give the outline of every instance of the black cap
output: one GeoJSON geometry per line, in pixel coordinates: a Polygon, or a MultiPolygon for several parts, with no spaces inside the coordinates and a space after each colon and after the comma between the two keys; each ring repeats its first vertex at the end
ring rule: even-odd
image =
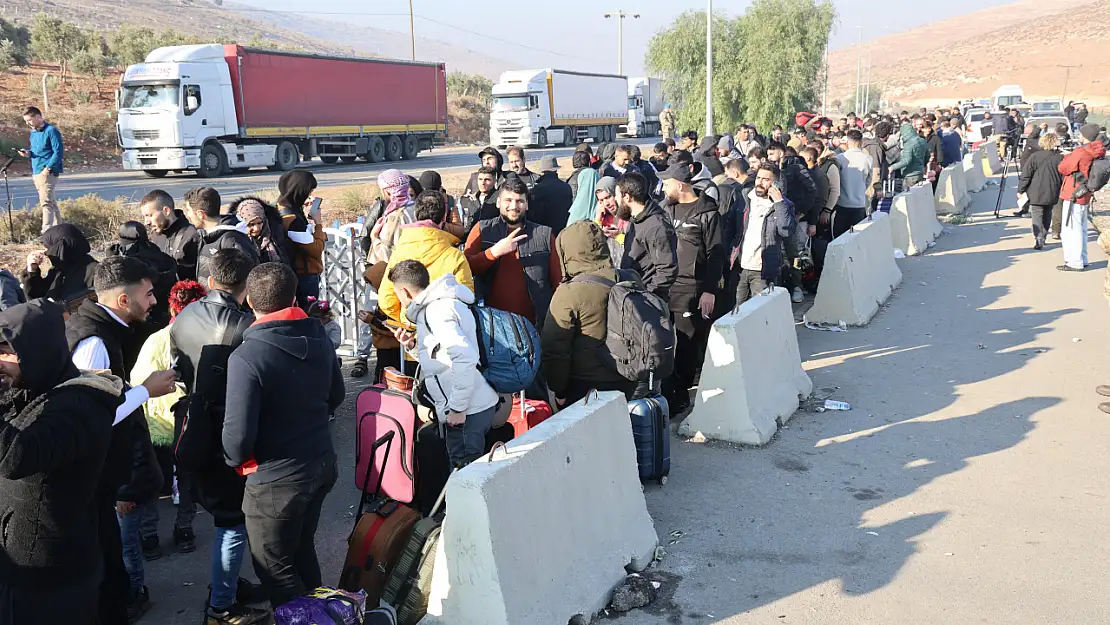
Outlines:
{"type": "Polygon", "coordinates": [[[693,176],[688,165],[679,163],[675,163],[659,174],[661,180],[673,179],[683,183],[689,184],[692,180],[693,176]]]}

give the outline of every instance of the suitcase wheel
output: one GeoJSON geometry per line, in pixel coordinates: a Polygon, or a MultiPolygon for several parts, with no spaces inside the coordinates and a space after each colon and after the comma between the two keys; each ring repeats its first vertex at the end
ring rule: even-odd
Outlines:
{"type": "Polygon", "coordinates": [[[664,477],[659,478],[658,482],[661,486],[666,484],[668,480],[667,476],[662,476],[664,477]]]}

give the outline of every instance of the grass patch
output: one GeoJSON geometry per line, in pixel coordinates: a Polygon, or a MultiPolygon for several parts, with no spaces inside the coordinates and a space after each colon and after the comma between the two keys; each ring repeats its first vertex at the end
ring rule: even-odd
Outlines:
{"type": "MultiPolygon", "coordinates": [[[[122,198],[107,200],[94,194],[88,194],[78,198],[63,200],[59,204],[63,220],[76,226],[87,236],[94,250],[100,249],[118,237],[119,228],[125,221],[141,219],[138,209],[122,198]]],[[[41,209],[37,205],[29,210],[17,210],[12,212],[12,224],[11,228],[6,215],[0,215],[0,241],[5,245],[14,240],[16,244],[28,244],[36,242],[40,236],[42,217],[41,209]]]]}
{"type": "Polygon", "coordinates": [[[946,215],[939,215],[937,220],[947,224],[959,225],[967,223],[972,220],[971,216],[961,213],[946,215]]]}

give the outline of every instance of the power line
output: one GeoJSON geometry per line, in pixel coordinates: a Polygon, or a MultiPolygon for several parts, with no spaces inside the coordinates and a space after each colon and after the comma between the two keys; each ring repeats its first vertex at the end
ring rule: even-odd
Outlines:
{"type": "Polygon", "coordinates": [[[494,37],[488,34],[467,29],[450,24],[421,15],[416,15],[417,18],[448,28],[483,37],[485,39],[519,47],[530,50],[568,58],[571,58],[588,61],[595,61],[596,59],[563,53],[527,45],[507,40],[494,37]]]}

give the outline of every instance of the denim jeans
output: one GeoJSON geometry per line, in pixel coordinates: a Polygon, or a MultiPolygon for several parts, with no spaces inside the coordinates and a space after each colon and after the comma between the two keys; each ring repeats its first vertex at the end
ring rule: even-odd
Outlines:
{"type": "Polygon", "coordinates": [[[208,604],[217,611],[225,610],[235,603],[238,582],[241,566],[247,550],[247,533],[245,524],[230,528],[217,528],[211,552],[211,592],[208,604]]]}
{"type": "Polygon", "coordinates": [[[465,466],[482,455],[485,450],[486,434],[490,431],[493,417],[496,411],[496,405],[488,409],[475,413],[467,415],[463,424],[459,426],[445,425],[445,440],[451,465],[458,467],[465,466]]]}
{"type": "MultiPolygon", "coordinates": [[[[137,591],[142,588],[145,583],[145,577],[144,560],[142,554],[140,536],[140,525],[142,516],[138,505],[130,514],[120,515],[117,511],[117,516],[123,549],[123,560],[129,578],[131,592],[137,591]]],[[[143,502],[143,505],[157,504],[155,500],[148,502],[143,502]]]]}
{"type": "Polygon", "coordinates": [[[281,605],[322,585],[322,575],[315,547],[315,537],[324,500],[337,480],[336,457],[330,453],[309,463],[298,473],[266,483],[255,482],[259,473],[254,474],[247,480],[243,504],[251,554],[255,570],[274,607],[281,605]]]}

